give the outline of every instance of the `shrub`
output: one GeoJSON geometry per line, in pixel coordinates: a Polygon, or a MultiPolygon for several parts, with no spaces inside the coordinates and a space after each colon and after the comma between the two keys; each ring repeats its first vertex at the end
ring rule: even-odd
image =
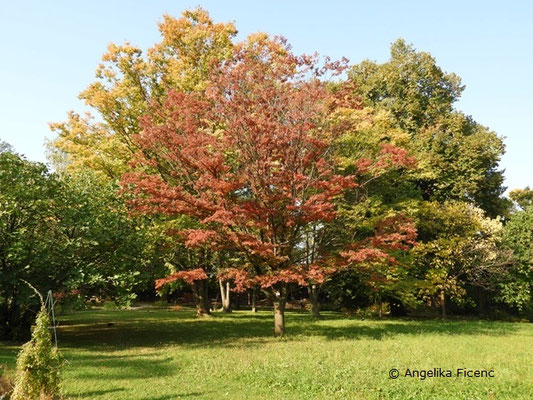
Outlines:
{"type": "Polygon", "coordinates": [[[60,371],[63,361],[56,347],[52,346],[50,331],[49,333],[50,319],[46,310],[43,306],[37,317],[30,341],[23,345],[22,349],[17,358],[15,385],[11,400],[30,400],[51,399],[60,399],[60,371]]]}

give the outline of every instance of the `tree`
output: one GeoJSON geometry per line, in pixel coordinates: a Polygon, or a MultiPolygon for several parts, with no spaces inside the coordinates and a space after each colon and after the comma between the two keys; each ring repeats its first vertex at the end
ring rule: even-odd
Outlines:
{"type": "Polygon", "coordinates": [[[33,312],[39,304],[32,298],[33,292],[21,281],[24,279],[30,281],[42,291],[59,289],[70,274],[67,266],[57,262],[65,243],[58,232],[57,215],[61,207],[60,201],[61,189],[60,184],[54,176],[50,174],[43,164],[30,162],[16,154],[8,151],[2,151],[0,155],[0,266],[1,270],[0,289],[0,337],[7,339],[18,337],[24,337],[32,322],[33,312]]]}
{"type": "MultiPolygon", "coordinates": [[[[343,176],[335,172],[335,163],[331,156],[331,138],[338,136],[337,125],[329,123],[328,117],[337,107],[338,100],[319,77],[340,71],[340,64],[328,62],[321,68],[314,57],[293,55],[283,39],[269,39],[265,34],[257,34],[237,46],[232,57],[212,71],[205,92],[171,92],[161,108],[157,103],[142,123],[143,131],[135,140],[142,151],[137,154],[137,162],[150,173],[140,172],[125,175],[122,183],[137,195],[131,204],[139,212],[189,215],[197,220],[203,227],[179,231],[188,247],[209,246],[213,249],[227,249],[242,255],[247,261],[243,266],[250,278],[259,285],[274,305],[275,334],[282,335],[285,331],[284,311],[290,283],[307,284],[301,248],[303,230],[312,224],[329,222],[335,218],[335,199],[347,188],[356,186],[355,176],[343,176]]],[[[382,152],[382,159],[376,163],[384,166],[402,159],[404,153],[392,146],[385,146],[382,152]]],[[[327,266],[328,257],[324,254],[309,268],[321,270],[327,266]]],[[[357,250],[347,250],[345,258],[353,257],[357,250]]]]}
{"type": "Polygon", "coordinates": [[[432,304],[439,304],[444,318],[447,312],[446,307],[447,299],[451,299],[460,304],[466,300],[466,285],[476,286],[491,291],[496,291],[500,277],[508,273],[510,261],[509,254],[501,251],[500,244],[503,225],[500,220],[485,217],[483,211],[467,203],[454,201],[441,204],[434,202],[423,202],[419,208],[418,245],[413,249],[415,260],[415,269],[426,284],[421,291],[424,298],[430,300],[432,304]]]}
{"type": "MultiPolygon", "coordinates": [[[[110,44],[96,71],[96,80],[78,96],[90,107],[91,112],[83,115],[70,111],[66,122],[52,124],[51,129],[59,135],[49,146],[50,158],[58,171],[83,172],[88,169],[96,173],[104,184],[118,180],[124,172],[131,171],[130,162],[138,148],[133,138],[140,132],[139,119],[147,111],[149,102],[161,102],[169,89],[181,91],[202,91],[207,84],[207,74],[212,65],[222,62],[232,54],[233,40],[237,32],[232,23],[214,23],[206,10],[199,7],[183,13],[180,19],[165,15],[158,28],[163,39],[145,52],[127,42],[122,45],[110,44]]],[[[143,221],[140,231],[147,240],[146,249],[152,252],[152,257],[159,258],[156,269],[161,265],[170,265],[170,272],[175,272],[175,265],[191,269],[185,264],[193,260],[213,259],[213,254],[197,253],[191,249],[183,249],[182,243],[173,243],[168,240],[166,232],[174,223],[179,225],[184,220],[174,221],[163,219],[153,219],[150,223],[143,221]]],[[[207,296],[207,280],[197,283],[205,288],[200,291],[205,293],[201,314],[209,312],[207,296]]]]}
{"type": "Polygon", "coordinates": [[[513,251],[514,262],[508,274],[502,277],[501,284],[500,299],[506,303],[517,308],[522,312],[531,311],[533,308],[533,206],[529,205],[525,210],[513,214],[510,220],[506,225],[504,231],[504,248],[513,251]]]}
{"type": "MultiPolygon", "coordinates": [[[[377,112],[388,112],[391,126],[406,133],[408,138],[405,147],[418,159],[418,169],[412,180],[417,186],[425,200],[442,202],[448,200],[472,201],[492,217],[505,214],[510,204],[501,196],[505,190],[502,186],[504,174],[497,167],[504,150],[502,139],[485,127],[452,107],[464,89],[458,76],[443,72],[429,53],[417,51],[401,39],[392,44],[390,60],[382,64],[366,60],[352,68],[348,73],[355,94],[359,95],[363,106],[370,107],[377,112]]],[[[382,141],[396,140],[389,135],[383,135],[382,141]]]]}
{"type": "Polygon", "coordinates": [[[318,129],[326,115],[329,96],[322,83],[316,79],[309,81],[303,77],[317,66],[311,58],[294,56],[282,40],[269,40],[265,35],[257,35],[237,48],[232,59],[214,71],[204,96],[187,93],[172,92],[163,107],[155,110],[144,120],[144,129],[137,142],[144,152],[138,156],[147,166],[153,165],[164,173],[150,176],[140,173],[127,175],[124,184],[133,184],[134,191],[143,195],[136,198],[135,206],[142,211],[158,211],[171,214],[184,213],[198,219],[205,227],[182,232],[189,247],[209,244],[212,248],[223,247],[244,253],[250,266],[261,280],[262,287],[273,302],[275,311],[275,332],[280,335],[284,333],[284,310],[287,297],[287,284],[294,280],[290,272],[296,261],[294,252],[299,240],[299,231],[306,223],[333,218],[334,213],[332,200],[350,181],[332,173],[324,156],[326,145],[318,129]],[[155,154],[147,160],[146,154],[155,154]]]}
{"type": "Polygon", "coordinates": [[[117,185],[109,182],[103,185],[91,172],[60,178],[55,174],[49,172],[45,165],[28,161],[13,152],[0,152],[0,335],[5,338],[25,337],[39,305],[32,293],[22,281],[27,280],[41,292],[52,290],[55,294],[68,295],[75,289],[81,296],[98,296],[126,304],[133,298],[133,288],[138,288],[151,279],[146,270],[153,260],[153,254],[145,246],[147,235],[140,220],[135,221],[130,218],[122,200],[117,194],[117,185]]]}
{"type": "MultiPolygon", "coordinates": [[[[416,220],[415,208],[421,199],[420,193],[413,181],[419,172],[418,162],[412,156],[412,152],[399,154],[394,162],[384,167],[381,162],[371,163],[370,160],[379,160],[383,149],[388,146],[395,148],[409,148],[409,135],[395,124],[387,111],[366,107],[361,109],[341,109],[335,116],[336,123],[341,124],[345,130],[335,142],[335,151],[344,174],[358,174],[360,184],[349,191],[338,203],[338,217],[335,223],[329,226],[328,240],[337,247],[345,245],[347,241],[364,242],[367,237],[384,233],[384,229],[395,227],[401,233],[402,226],[407,227],[405,216],[416,220]],[[367,165],[361,169],[361,159],[367,165]]],[[[362,283],[371,288],[370,296],[378,305],[381,314],[383,300],[392,299],[396,302],[414,302],[413,291],[418,282],[408,274],[412,261],[406,246],[394,249],[380,247],[392,257],[382,257],[360,265],[355,271],[342,274],[336,278],[333,287],[344,287],[350,282],[355,286],[349,290],[355,293],[362,293],[356,287],[362,283]]],[[[403,231],[406,235],[404,244],[409,244],[414,237],[414,231],[403,231]]],[[[336,303],[347,305],[349,296],[343,296],[336,303]]],[[[352,88],[354,83],[349,80],[343,84],[347,89],[352,88]]],[[[374,243],[380,242],[374,238],[374,243]]]]}
{"type": "Polygon", "coordinates": [[[198,8],[186,12],[178,19],[165,15],[158,28],[163,39],[145,52],[127,42],[123,45],[110,44],[96,71],[97,80],[79,95],[94,112],[83,115],[70,111],[67,122],[51,124],[51,129],[59,135],[50,145],[51,158],[57,168],[67,168],[71,171],[87,167],[99,173],[103,179],[116,179],[129,169],[128,163],[137,149],[133,137],[139,133],[139,118],[146,112],[149,100],[158,101],[163,98],[168,89],[191,91],[203,90],[206,85],[206,76],[211,64],[220,62],[231,55],[233,45],[232,40],[237,33],[233,23],[214,23],[205,9],[198,8]]]}
{"type": "MultiPolygon", "coordinates": [[[[357,227],[358,231],[368,230],[368,221],[400,210],[415,218],[422,244],[414,249],[415,261],[406,263],[413,266],[398,282],[394,292],[412,300],[413,294],[423,288],[424,279],[440,281],[445,268],[439,272],[428,263],[421,263],[436,276],[432,276],[416,273],[420,262],[418,250],[441,248],[443,240],[456,240],[473,252],[472,239],[477,235],[465,226],[459,232],[456,224],[445,223],[427,228],[430,221],[439,214],[455,213],[460,221],[470,219],[465,212],[451,211],[458,200],[466,211],[471,204],[484,210],[488,217],[507,216],[510,202],[500,196],[504,192],[502,171],[497,167],[504,148],[502,141],[496,134],[454,108],[464,88],[458,76],[444,72],[429,53],[417,51],[400,39],[392,44],[390,60],[381,64],[366,60],[349,70],[348,84],[353,88],[353,94],[360,97],[362,111],[342,116],[349,127],[338,143],[337,152],[348,162],[364,154],[375,153],[382,142],[401,146],[417,159],[417,167],[406,171],[395,172],[384,179],[374,179],[357,194],[357,198],[343,207],[345,222],[341,226],[357,227]],[[357,135],[359,129],[365,134],[357,135]]],[[[465,271],[472,267],[468,258],[454,253],[445,257],[450,263],[456,255],[457,261],[451,269],[465,271]]],[[[461,283],[454,287],[458,296],[470,282],[462,274],[461,283]]],[[[486,241],[484,257],[492,253],[498,240],[486,241]]],[[[503,268],[507,256],[503,255],[498,261],[487,263],[494,269],[503,268]]],[[[455,251],[450,241],[445,249],[455,251]]],[[[474,224],[478,227],[482,218],[476,218],[474,224]]],[[[386,285],[383,289],[389,291],[393,286],[386,285]]]]}
{"type": "Polygon", "coordinates": [[[454,102],[458,100],[464,88],[459,77],[454,74],[447,74],[436,64],[435,59],[427,52],[416,52],[414,48],[402,39],[398,39],[391,45],[390,56],[390,61],[380,64],[367,60],[353,67],[350,72],[350,78],[354,81],[356,90],[360,94],[363,104],[373,106],[378,105],[391,112],[394,121],[401,129],[411,134],[416,133],[420,128],[433,125],[440,120],[441,116],[452,112],[454,102]]]}
{"type": "Polygon", "coordinates": [[[62,192],[62,208],[58,219],[59,227],[65,246],[58,262],[69,266],[71,272],[70,279],[63,283],[67,293],[72,290],[86,298],[95,296],[101,299],[112,301],[121,306],[129,306],[136,296],[135,292],[154,284],[155,276],[161,274],[163,250],[155,249],[153,245],[155,238],[150,230],[152,223],[142,218],[132,218],[129,214],[122,196],[117,195],[119,188],[117,184],[112,182],[102,182],[94,171],[87,170],[65,175],[61,178],[62,192]]]}

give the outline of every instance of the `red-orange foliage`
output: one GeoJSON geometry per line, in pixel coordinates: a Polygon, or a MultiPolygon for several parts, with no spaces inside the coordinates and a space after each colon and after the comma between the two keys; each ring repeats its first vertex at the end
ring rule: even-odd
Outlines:
{"type": "Polygon", "coordinates": [[[356,264],[371,261],[381,261],[391,263],[396,261],[391,252],[408,249],[414,246],[417,233],[413,222],[409,219],[402,215],[381,220],[377,225],[374,236],[360,242],[350,244],[347,249],[339,254],[350,264],[356,264]]]}
{"type": "Polygon", "coordinates": [[[252,277],[250,273],[247,269],[239,268],[227,268],[217,274],[217,278],[223,281],[227,281],[229,280],[233,281],[234,286],[233,286],[232,290],[236,292],[243,292],[252,287],[260,285],[256,277],[252,277]]]}
{"type": "Polygon", "coordinates": [[[288,268],[278,270],[272,273],[256,276],[252,276],[248,270],[240,268],[229,268],[222,271],[216,276],[224,281],[228,280],[232,280],[234,284],[232,289],[236,292],[242,292],[252,287],[257,286],[264,288],[270,288],[280,283],[296,283],[303,286],[313,283],[320,284],[324,283],[328,276],[338,271],[336,267],[319,264],[314,264],[306,268],[303,266],[295,266],[288,268]]]}
{"type": "MultiPolygon", "coordinates": [[[[225,272],[227,279],[234,279],[237,291],[256,284],[266,289],[293,282],[303,285],[311,282],[322,283],[336,268],[324,256],[308,267],[302,266],[296,251],[306,224],[332,221],[336,217],[335,198],[345,190],[357,186],[355,176],[344,176],[336,172],[336,165],[331,153],[332,143],[342,129],[327,119],[337,107],[358,107],[357,101],[342,91],[332,93],[321,78],[325,74],[339,74],[343,69],[342,63],[328,62],[320,66],[316,57],[294,55],[284,40],[257,35],[236,47],[233,57],[211,71],[209,84],[204,92],[179,93],[171,91],[163,105],[153,104],[150,113],[141,121],[142,133],[135,139],[142,151],[137,156],[136,163],[143,166],[145,172],[126,174],[122,183],[137,195],[132,202],[138,212],[174,215],[184,214],[194,217],[202,224],[202,229],[182,230],[187,247],[209,246],[215,249],[225,248],[238,252],[247,259],[248,270],[230,270],[225,272]]],[[[345,251],[342,258],[346,265],[379,256],[388,259],[386,248],[410,241],[406,237],[410,228],[397,232],[383,231],[362,248],[355,246],[345,251]]],[[[379,161],[361,161],[359,169],[363,172],[383,169],[399,165],[409,167],[413,162],[404,150],[385,144],[379,161]]],[[[157,282],[158,286],[175,279],[192,279],[185,270],[157,282]]]]}
{"type": "MultiPolygon", "coordinates": [[[[257,286],[264,288],[269,288],[281,282],[288,283],[296,283],[302,286],[313,284],[322,285],[330,276],[351,266],[364,264],[371,265],[378,263],[383,266],[396,264],[397,262],[394,252],[408,249],[414,246],[417,233],[414,222],[402,215],[381,220],[376,227],[374,236],[359,242],[350,244],[347,248],[340,252],[340,257],[329,258],[325,257],[319,258],[317,263],[307,266],[302,264],[279,270],[274,274],[266,274],[258,276],[252,276],[249,270],[240,268],[228,268],[218,273],[217,278],[224,281],[229,280],[234,282],[233,291],[242,292],[252,287],[257,286]]],[[[370,284],[386,280],[377,270],[369,275],[370,284]]]]}
{"type": "Polygon", "coordinates": [[[341,252],[340,255],[343,260],[340,264],[357,265],[359,270],[367,276],[367,283],[375,292],[379,288],[394,283],[400,275],[398,261],[396,257],[396,252],[400,251],[407,250],[414,246],[417,234],[415,226],[412,220],[401,215],[381,220],[377,225],[373,236],[363,241],[349,245],[347,249],[341,252]]]}
{"type": "Polygon", "coordinates": [[[209,279],[203,268],[196,268],[198,269],[180,271],[170,275],[164,278],[156,280],[155,285],[155,289],[158,290],[162,288],[165,284],[173,282],[181,279],[190,284],[191,284],[195,281],[209,279]]]}

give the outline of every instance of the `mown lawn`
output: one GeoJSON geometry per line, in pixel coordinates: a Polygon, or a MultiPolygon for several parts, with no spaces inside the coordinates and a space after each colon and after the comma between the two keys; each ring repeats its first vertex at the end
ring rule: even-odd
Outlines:
{"type": "MultiPolygon", "coordinates": [[[[533,324],[477,321],[454,321],[368,320],[350,319],[334,313],[326,313],[324,320],[312,321],[306,313],[289,312],[287,316],[288,337],[280,339],[272,337],[272,316],[270,312],[236,312],[231,315],[215,314],[210,320],[196,320],[193,310],[142,309],[129,311],[89,311],[61,317],[58,338],[67,362],[64,372],[64,393],[71,399],[161,400],[182,399],[496,399],[533,399],[533,324]],[[455,370],[459,368],[494,370],[495,378],[428,378],[424,380],[402,376],[407,368],[420,370],[438,368],[455,370]],[[393,380],[388,377],[391,367],[400,370],[400,378],[393,380]]],[[[0,363],[13,368],[19,345],[0,341],[0,363]]]]}

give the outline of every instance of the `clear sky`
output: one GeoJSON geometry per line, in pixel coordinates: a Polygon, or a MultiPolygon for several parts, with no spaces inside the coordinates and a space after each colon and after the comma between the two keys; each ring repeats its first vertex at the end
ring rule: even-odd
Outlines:
{"type": "Polygon", "coordinates": [[[456,0],[392,1],[289,0],[237,1],[134,0],[48,1],[0,0],[0,139],[8,142],[31,160],[45,161],[44,140],[53,137],[48,128],[48,122],[64,121],[68,109],[83,110],[83,104],[76,97],[94,78],[94,70],[109,42],[121,43],[126,40],[146,48],[159,40],[157,24],[164,12],[178,17],[182,10],[200,5],[207,9],[216,21],[235,21],[240,37],[259,31],[286,36],[296,52],[318,52],[336,59],[345,56],[354,64],[366,58],[383,62],[388,58],[389,44],[401,36],[420,50],[429,51],[444,70],[461,76],[466,89],[457,107],[506,138],[507,152],[501,164],[506,170],[506,185],[511,189],[533,184],[533,1],[460,1],[456,0]]]}

